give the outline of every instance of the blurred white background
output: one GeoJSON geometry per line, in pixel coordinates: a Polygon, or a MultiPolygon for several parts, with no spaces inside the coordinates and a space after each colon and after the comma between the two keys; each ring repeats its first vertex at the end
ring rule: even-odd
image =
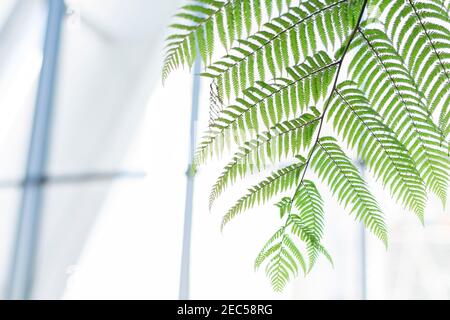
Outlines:
{"type": "MultiPolygon", "coordinates": [[[[186,172],[189,162],[189,134],[194,76],[186,70],[173,73],[163,88],[160,79],[166,25],[183,0],[69,0],[64,18],[48,159],[38,240],[34,247],[36,260],[29,297],[35,299],[178,299],[186,189],[186,172]]],[[[386,213],[390,234],[390,247],[387,252],[381,243],[368,234],[333,200],[324,187],[320,188],[326,203],[326,223],[325,242],[334,258],[334,270],[323,258],[307,278],[298,278],[289,285],[283,294],[273,293],[264,272],[253,272],[253,262],[258,251],[280,222],[271,205],[247,212],[235,219],[221,235],[219,226],[222,214],[239,193],[259,179],[249,180],[221,199],[210,214],[208,207],[208,193],[223,163],[214,163],[200,169],[195,179],[190,274],[190,298],[197,299],[317,299],[407,299],[411,298],[450,299],[450,215],[435,198],[430,198],[425,229],[412,215],[389,201],[389,194],[372,181],[368,172],[369,183],[386,213]]],[[[47,0],[0,0],[0,220],[0,298],[8,297],[8,284],[14,271],[12,264],[20,205],[47,18],[47,0]]],[[[199,133],[205,129],[208,119],[208,83],[202,79],[200,94],[200,120],[195,124],[199,133]]]]}

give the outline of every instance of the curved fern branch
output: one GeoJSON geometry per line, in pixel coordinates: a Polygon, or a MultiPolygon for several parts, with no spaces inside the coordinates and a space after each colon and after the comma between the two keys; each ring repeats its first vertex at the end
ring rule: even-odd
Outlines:
{"type": "Polygon", "coordinates": [[[196,151],[195,166],[214,156],[221,157],[228,151],[237,149],[212,188],[210,196],[210,205],[232,184],[239,179],[286,160],[293,163],[275,171],[250,189],[226,212],[222,220],[222,228],[239,214],[257,205],[264,204],[281,193],[292,192],[275,203],[283,224],[263,247],[255,262],[256,269],[264,264],[274,289],[280,291],[300,270],[308,274],[321,254],[332,263],[330,255],[322,244],[325,220],[321,195],[314,182],[307,177],[311,169],[344,207],[387,246],[388,238],[383,213],[364,180],[339,143],[344,143],[364,161],[378,182],[388,189],[393,199],[415,213],[423,223],[428,192],[436,194],[445,204],[450,172],[450,145],[447,141],[450,134],[450,1],[443,0],[370,0],[380,9],[375,18],[374,10],[365,15],[368,0],[310,0],[306,1],[272,0],[193,0],[176,16],[185,22],[174,25],[179,32],[169,38],[163,80],[173,68],[191,64],[198,54],[207,67],[202,75],[211,78],[209,130],[196,151]],[[216,49],[215,37],[226,51],[225,56],[216,49]],[[340,137],[342,142],[328,136],[331,128],[340,137]],[[214,53],[218,53],[223,57],[211,63],[214,53]],[[299,156],[300,152],[306,152],[306,159],[299,156]]]}
{"type": "Polygon", "coordinates": [[[382,213],[376,201],[368,190],[363,179],[360,176],[358,171],[340,148],[335,139],[330,137],[326,137],[319,140],[311,161],[312,167],[323,180],[327,182],[332,192],[337,196],[338,200],[346,206],[351,205],[351,209],[356,215],[356,219],[363,222],[367,228],[371,231],[387,246],[388,240],[387,231],[382,213]]]}
{"type": "Polygon", "coordinates": [[[307,106],[312,100],[317,101],[326,93],[326,89],[334,75],[336,69],[340,62],[332,61],[325,53],[319,53],[315,56],[308,59],[302,64],[288,69],[292,79],[277,79],[278,83],[282,80],[282,84],[257,82],[258,87],[250,87],[244,91],[245,99],[239,98],[236,104],[225,108],[211,126],[208,135],[204,137],[197,150],[195,158],[197,164],[201,164],[205,162],[209,154],[214,150],[222,151],[225,144],[223,140],[228,140],[231,134],[237,143],[248,138],[249,129],[258,130],[257,117],[261,117],[265,126],[269,128],[292,114],[295,116],[307,106]]]}
{"type": "Polygon", "coordinates": [[[382,179],[384,185],[388,185],[394,197],[401,201],[418,215],[422,223],[426,198],[426,193],[414,163],[405,147],[399,142],[392,131],[384,125],[382,119],[369,105],[363,94],[348,81],[336,87],[336,98],[328,118],[334,117],[334,126],[349,143],[352,148],[357,144],[357,152],[374,172],[377,179],[382,179]]]}
{"type": "MultiPolygon", "coordinates": [[[[311,149],[310,154],[306,162],[304,171],[300,182],[304,180],[306,173],[308,167],[313,153],[314,153],[316,148],[319,143],[320,138],[322,129],[323,128],[324,118],[332,100],[332,96],[337,86],[340,73],[342,68],[343,62],[346,56],[357,33],[357,31],[361,23],[365,10],[367,6],[368,0],[364,0],[360,9],[358,18],[356,22],[352,32],[349,36],[346,44],[342,51],[341,56],[339,61],[330,96],[328,98],[324,106],[321,122],[320,122],[315,142],[311,149]]],[[[301,186],[301,182],[297,188],[291,201],[292,202],[294,201],[295,193],[296,195],[301,186]]]]}

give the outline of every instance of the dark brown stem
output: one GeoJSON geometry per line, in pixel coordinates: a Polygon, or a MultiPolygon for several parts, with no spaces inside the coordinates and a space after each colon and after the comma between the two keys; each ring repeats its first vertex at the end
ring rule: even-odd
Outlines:
{"type": "Polygon", "coordinates": [[[353,40],[357,32],[362,20],[367,4],[368,0],[365,0],[362,7],[358,20],[353,30],[345,47],[341,57],[338,64],[338,67],[331,92],[325,104],[321,118],[319,127],[314,144],[308,156],[302,176],[300,181],[291,199],[291,206],[293,202],[302,185],[313,154],[319,142],[320,136],[323,126],[325,115],[331,102],[332,98],[337,87],[339,77],[343,62],[353,40]]]}

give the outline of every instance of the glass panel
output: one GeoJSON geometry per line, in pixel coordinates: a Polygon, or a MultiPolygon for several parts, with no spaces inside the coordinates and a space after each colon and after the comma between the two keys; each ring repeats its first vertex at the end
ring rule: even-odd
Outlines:
{"type": "Polygon", "coordinates": [[[182,215],[184,211],[184,194],[187,142],[187,129],[189,124],[190,106],[190,75],[186,74],[164,91],[160,86],[156,93],[151,90],[154,84],[160,84],[161,57],[164,35],[160,32],[167,24],[169,16],[178,5],[177,1],[161,3],[156,11],[148,0],[130,1],[70,1],[68,11],[71,15],[64,24],[60,66],[58,80],[49,169],[50,175],[100,174],[106,172],[116,172],[125,167],[132,171],[147,172],[148,180],[121,180],[116,183],[91,181],[84,184],[48,184],[46,192],[33,298],[60,298],[64,290],[66,298],[119,297],[177,297],[179,263],[175,260],[180,256],[182,215]],[[181,148],[163,147],[165,140],[180,141],[181,148]],[[168,129],[161,120],[173,117],[175,111],[177,120],[168,129]],[[165,253],[168,260],[163,264],[154,264],[154,255],[161,257],[165,253]],[[168,237],[166,248],[161,247],[161,238],[168,237]],[[161,277],[163,271],[174,283],[161,277]],[[69,284],[65,292],[67,279],[69,284]]]}
{"type": "Polygon", "coordinates": [[[33,298],[52,299],[58,299],[65,286],[65,281],[72,265],[76,264],[85,241],[102,207],[102,203],[112,184],[108,181],[106,182],[91,183],[76,185],[62,184],[48,185],[45,189],[45,195],[40,235],[39,249],[37,257],[35,282],[33,292],[33,298]]]}
{"type": "Polygon", "coordinates": [[[70,280],[63,296],[68,299],[103,298],[147,298],[177,298],[178,294],[183,219],[184,209],[188,140],[191,86],[182,84],[191,83],[191,76],[187,74],[177,74],[166,88],[159,87],[152,94],[146,114],[142,118],[142,123],[131,147],[125,163],[130,166],[143,168],[147,175],[145,179],[118,181],[107,194],[104,205],[78,262],[72,262],[77,265],[69,270],[70,280]],[[179,106],[179,111],[171,124],[177,129],[164,131],[164,122],[159,120],[169,117],[172,112],[170,108],[160,109],[157,118],[154,113],[164,101],[170,106],[179,106]],[[164,143],[173,140],[177,145],[164,143]],[[177,95],[172,93],[178,88],[177,95]]]}
{"type": "Polygon", "coordinates": [[[6,156],[0,157],[0,180],[17,180],[23,177],[34,106],[35,93],[42,59],[42,45],[46,16],[46,7],[44,1],[31,1],[20,1],[13,5],[8,1],[0,6],[0,10],[6,10],[1,13],[9,12],[7,16],[2,16],[0,34],[0,118],[0,153],[6,156]]]}
{"type": "Polygon", "coordinates": [[[181,246],[182,214],[184,193],[180,192],[172,194],[173,203],[169,206],[167,197],[159,193],[157,199],[151,195],[158,194],[153,179],[143,179],[73,186],[54,186],[47,189],[44,224],[42,229],[36,279],[33,298],[41,299],[60,298],[63,292],[66,299],[107,299],[176,298],[178,292],[179,262],[181,246]]]}
{"type": "Polygon", "coordinates": [[[390,231],[390,246],[387,252],[373,244],[369,248],[368,280],[369,298],[380,299],[450,299],[450,278],[448,274],[450,267],[450,224],[448,204],[444,209],[442,203],[434,197],[430,197],[426,212],[425,228],[421,226],[419,221],[413,214],[393,205],[387,205],[390,231]]]}
{"type": "Polygon", "coordinates": [[[5,298],[7,282],[11,266],[11,259],[13,254],[16,229],[16,219],[19,208],[21,193],[20,188],[24,173],[27,155],[29,136],[30,135],[36,89],[42,57],[42,44],[46,18],[46,8],[45,1],[37,0],[18,1],[12,0],[2,0],[0,4],[0,150],[1,155],[0,162],[0,299],[5,298]]]}
{"type": "Polygon", "coordinates": [[[160,81],[159,54],[162,50],[163,29],[171,12],[177,5],[177,1],[163,2],[154,9],[154,3],[144,0],[128,2],[120,1],[80,1],[69,1],[70,18],[66,20],[64,27],[57,92],[52,144],[49,168],[50,174],[61,174],[119,170],[131,140],[141,118],[153,84],[160,81]]]}
{"type": "Polygon", "coordinates": [[[11,13],[16,5],[18,1],[16,0],[4,0],[0,2],[0,30],[2,30],[7,22],[9,17],[11,16],[11,13]]]}
{"type": "Polygon", "coordinates": [[[15,237],[16,227],[16,214],[18,210],[18,205],[20,198],[20,193],[18,189],[2,188],[0,190],[0,268],[0,299],[4,299],[7,284],[8,274],[10,271],[10,264],[13,251],[13,241],[15,237]]]}

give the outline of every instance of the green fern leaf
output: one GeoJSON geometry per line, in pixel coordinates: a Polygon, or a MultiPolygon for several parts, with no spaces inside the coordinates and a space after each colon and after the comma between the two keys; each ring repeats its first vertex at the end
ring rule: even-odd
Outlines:
{"type": "Polygon", "coordinates": [[[360,176],[358,171],[351,162],[350,160],[341,149],[334,138],[328,137],[319,138],[318,145],[311,157],[311,166],[321,179],[328,184],[332,192],[345,207],[351,204],[351,211],[356,214],[356,219],[363,222],[365,226],[377,236],[387,247],[387,232],[382,213],[377,202],[368,190],[364,181],[360,176]]]}
{"type": "Polygon", "coordinates": [[[301,183],[300,189],[294,197],[294,204],[299,213],[298,214],[298,219],[302,225],[299,231],[300,234],[306,230],[308,230],[305,240],[308,244],[309,266],[308,270],[310,271],[316,262],[319,252],[319,245],[323,236],[324,220],[323,201],[314,183],[309,180],[303,180],[301,183]]]}
{"type": "Polygon", "coordinates": [[[253,137],[250,130],[256,131],[255,125],[259,116],[263,119],[264,124],[267,129],[276,124],[291,117],[297,117],[310,103],[314,103],[325,96],[330,82],[334,77],[338,63],[333,61],[322,51],[313,56],[308,58],[301,64],[287,69],[290,78],[277,78],[275,83],[266,83],[257,81],[255,86],[243,91],[244,97],[236,99],[236,103],[226,107],[210,126],[209,130],[198,147],[195,158],[198,164],[204,163],[218,147],[222,151],[219,145],[227,145],[221,142],[221,138],[228,140],[231,136],[237,141],[246,141],[253,137]]]}
{"type": "MultiPolygon", "coordinates": [[[[438,129],[433,123],[427,110],[423,104],[420,96],[417,92],[417,88],[412,81],[396,53],[382,32],[377,30],[360,30],[360,35],[353,44],[358,47],[355,67],[350,69],[352,75],[369,95],[372,105],[379,106],[378,110],[383,116],[386,122],[391,124],[400,141],[410,152],[422,177],[430,189],[434,192],[445,202],[448,182],[448,159],[442,144],[442,136],[438,129]]],[[[423,215],[423,208],[416,213],[423,215]]]]}
{"type": "Polygon", "coordinates": [[[273,197],[278,194],[292,188],[299,183],[300,176],[305,164],[302,161],[283,168],[274,172],[267,178],[256,185],[250,188],[247,194],[239,199],[232,208],[230,208],[223,218],[222,221],[222,228],[238,214],[250,209],[257,204],[260,205],[265,203],[273,197]]]}
{"type": "MultiPolygon", "coordinates": [[[[347,19],[342,19],[340,12],[346,14],[354,4],[349,0],[334,1],[326,0],[311,0],[291,9],[286,13],[272,20],[264,25],[262,30],[250,36],[245,40],[240,40],[240,46],[232,48],[230,53],[208,67],[206,72],[216,78],[226,78],[236,70],[251,56],[261,56],[261,68],[267,68],[274,77],[280,76],[287,65],[291,65],[298,62],[300,56],[299,45],[304,59],[308,56],[316,53],[316,31],[323,25],[339,26],[339,35],[333,36],[333,44],[336,38],[342,43],[352,26],[348,23],[347,19]],[[291,48],[296,48],[294,60],[288,53],[291,48]],[[308,36],[299,36],[307,31],[308,36]]],[[[260,72],[257,79],[264,80],[265,72],[260,72]]],[[[243,86],[237,89],[244,90],[243,86]]]]}
{"type": "MultiPolygon", "coordinates": [[[[195,37],[197,41],[206,42],[204,38],[206,27],[210,30],[205,34],[211,35],[211,29],[214,25],[210,23],[217,15],[221,13],[222,9],[229,6],[229,2],[210,1],[200,0],[192,0],[192,3],[182,7],[176,15],[181,21],[170,26],[173,29],[177,30],[178,33],[172,35],[167,38],[166,52],[162,74],[163,81],[165,81],[171,72],[182,65],[186,65],[191,66],[197,55],[196,42],[191,40],[195,37]]],[[[211,43],[208,51],[212,52],[214,48],[211,43]]],[[[206,55],[202,54],[203,59],[206,63],[206,55]]],[[[206,48],[201,48],[205,54],[207,52],[206,48]]]]}
{"type": "Polygon", "coordinates": [[[297,276],[300,267],[305,273],[306,264],[302,254],[288,234],[284,233],[280,241],[277,243],[276,247],[269,248],[265,253],[270,259],[266,267],[266,275],[270,278],[274,291],[281,292],[291,278],[297,276]]]}
{"type": "Polygon", "coordinates": [[[281,243],[276,243],[279,239],[283,237],[285,233],[285,226],[283,226],[273,234],[263,247],[255,260],[255,270],[258,270],[260,267],[268,257],[272,255],[279,247],[281,243]]]}
{"type": "Polygon", "coordinates": [[[299,154],[301,150],[309,146],[320,119],[316,116],[309,114],[304,114],[299,118],[277,124],[268,131],[258,135],[257,138],[245,143],[235,155],[232,160],[226,167],[214,185],[210,194],[210,208],[214,202],[226,188],[230,184],[234,184],[238,176],[241,178],[245,177],[248,173],[252,174],[266,168],[266,164],[273,164],[283,158],[291,157],[299,154]]]}
{"type": "Polygon", "coordinates": [[[393,132],[385,125],[380,115],[374,110],[370,108],[369,103],[361,91],[359,91],[354,83],[347,81],[338,86],[328,114],[328,119],[333,120],[333,125],[336,129],[348,143],[351,148],[356,148],[359,155],[373,172],[376,178],[382,180],[383,184],[388,186],[393,196],[416,213],[422,222],[426,198],[426,192],[421,179],[414,163],[405,147],[400,143],[393,132]]]}
{"type": "Polygon", "coordinates": [[[334,263],[332,257],[324,246],[315,238],[314,234],[311,229],[309,229],[298,215],[290,215],[289,220],[288,220],[292,226],[291,229],[292,234],[296,235],[298,238],[307,244],[307,248],[309,259],[309,264],[307,272],[308,273],[311,271],[315,264],[320,253],[325,257],[332,267],[334,267],[334,263]]]}
{"type": "MultiPolygon", "coordinates": [[[[450,32],[448,28],[449,20],[448,13],[439,1],[396,1],[392,4],[388,1],[381,1],[380,9],[387,12],[386,25],[386,33],[393,39],[398,39],[396,47],[403,57],[414,76],[418,81],[422,92],[427,92],[431,113],[442,104],[441,119],[445,118],[450,102],[450,32]]],[[[446,123],[440,122],[442,131],[446,123]]]]}
{"type": "Polygon", "coordinates": [[[194,168],[213,157],[221,158],[229,151],[234,151],[233,157],[214,184],[210,196],[210,206],[228,187],[250,174],[258,173],[283,161],[289,164],[274,172],[247,191],[225,214],[222,221],[222,228],[240,213],[265,203],[282,193],[291,192],[274,203],[284,224],[264,245],[255,262],[255,270],[266,264],[266,272],[275,291],[280,291],[301,271],[308,274],[321,255],[334,264],[322,242],[325,220],[323,201],[314,182],[308,178],[311,168],[330,189],[339,202],[380,239],[387,247],[387,231],[381,209],[357,170],[336,139],[322,136],[333,129],[367,166],[378,182],[389,190],[393,199],[415,213],[423,223],[428,192],[435,193],[445,205],[450,169],[450,0],[313,0],[304,1],[278,0],[191,0],[177,14],[171,27],[175,32],[167,38],[166,53],[163,70],[163,81],[174,70],[182,66],[191,67],[199,55],[206,68],[201,75],[211,80],[209,127],[195,154],[194,168]],[[306,152],[307,158],[299,156],[299,152],[306,152]]]}
{"type": "Polygon", "coordinates": [[[275,204],[279,209],[280,211],[280,218],[283,218],[285,215],[290,213],[291,211],[291,207],[292,203],[291,198],[287,197],[285,197],[275,204]]]}

